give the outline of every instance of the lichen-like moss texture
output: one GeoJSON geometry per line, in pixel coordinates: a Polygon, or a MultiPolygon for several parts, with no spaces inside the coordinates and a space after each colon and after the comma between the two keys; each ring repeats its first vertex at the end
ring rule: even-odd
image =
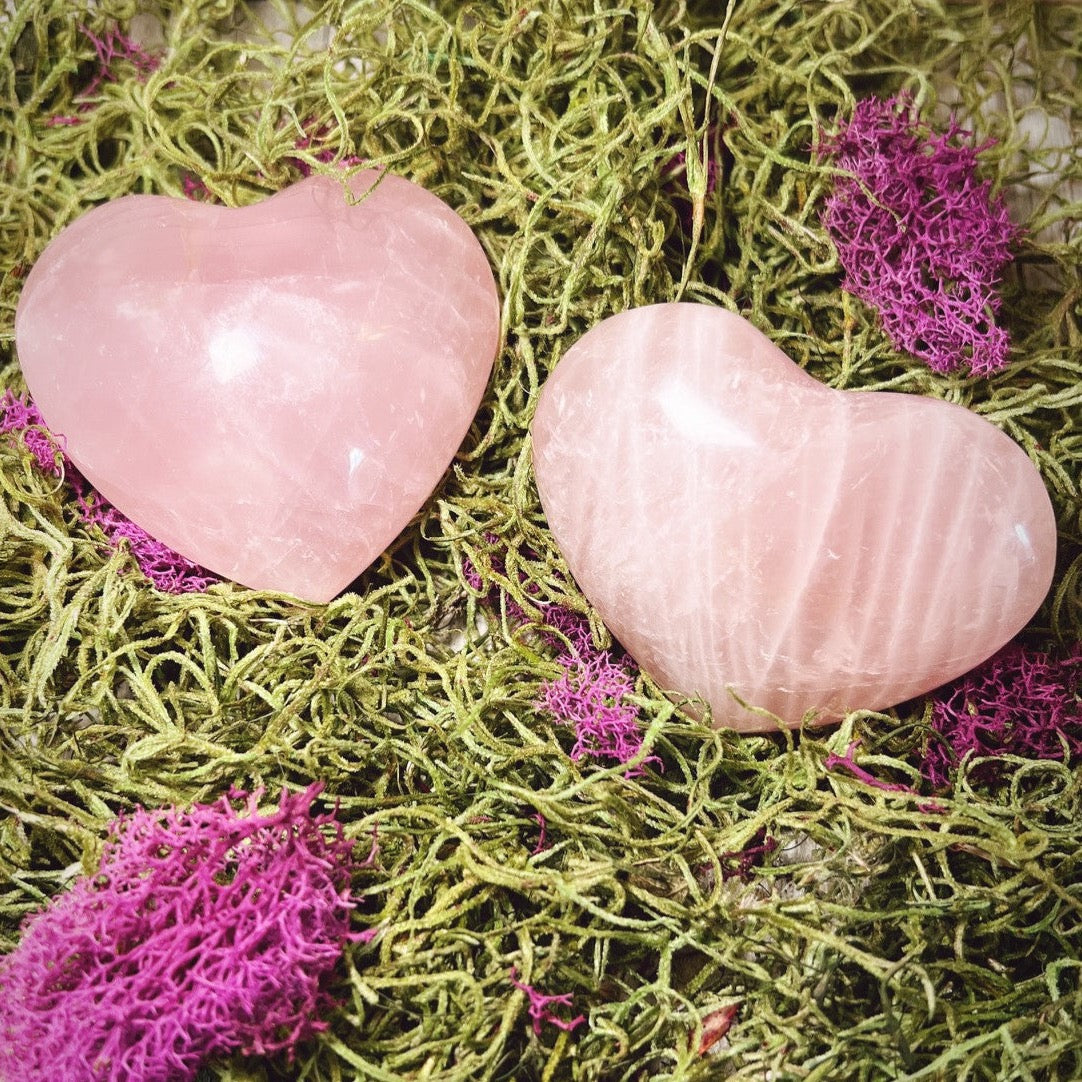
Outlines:
{"type": "Polygon", "coordinates": [[[631,306],[679,298],[729,306],[745,314],[817,378],[834,387],[916,392],[959,402],[1006,430],[1041,469],[1058,515],[1060,557],[1053,589],[1021,643],[1052,658],[1070,656],[1082,626],[1082,6],[1033,0],[754,0],[699,2],[337,0],[325,4],[13,0],[0,16],[0,389],[23,392],[12,327],[22,280],[50,237],[88,208],[129,192],[151,192],[249,204],[313,169],[335,171],[357,157],[423,183],[464,215],[492,261],[503,300],[503,342],[489,389],[453,467],[418,517],[348,592],[324,607],[217,583],[205,592],[162,594],[79,513],[68,485],[38,468],[22,440],[0,436],[0,946],[14,948],[22,919],[97,867],[109,821],[126,809],[214,802],[231,788],[302,791],[318,780],[362,858],[354,877],[357,932],[329,989],[339,1006],[297,1056],[210,1061],[199,1082],[536,1080],[810,1082],[1067,1080],[1082,1078],[1082,772],[1069,757],[1000,759],[996,769],[938,755],[949,780],[933,790],[921,766],[937,734],[933,696],[823,730],[749,738],[712,730],[640,673],[631,694],[644,735],[639,768],[572,753],[577,734],[544,710],[542,686],[560,677],[559,645],[537,629],[550,602],[589,618],[599,651],[611,645],[552,546],[532,482],[527,432],[538,389],[569,344],[603,317],[631,306]],[[815,151],[864,97],[910,93],[924,121],[942,130],[952,114],[983,143],[978,166],[1020,227],[998,317],[1012,338],[1008,365],[987,378],[941,373],[893,349],[873,310],[842,291],[839,258],[820,219],[837,171],[815,151]],[[532,1019],[526,985],[549,997],[570,1029],[532,1019]]]}

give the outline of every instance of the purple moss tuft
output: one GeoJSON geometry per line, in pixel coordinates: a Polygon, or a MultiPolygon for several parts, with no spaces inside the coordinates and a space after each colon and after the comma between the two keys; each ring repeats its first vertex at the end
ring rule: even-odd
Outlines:
{"type": "Polygon", "coordinates": [[[977,180],[977,157],[991,142],[974,146],[971,134],[952,121],[945,132],[937,134],[919,119],[913,99],[904,94],[886,101],[868,97],[856,105],[852,118],[822,144],[824,154],[853,176],[839,179],[824,208],[823,223],[835,243],[845,275],[844,288],[879,311],[884,329],[896,349],[924,359],[932,369],[943,374],[965,366],[974,375],[987,375],[1003,367],[1008,359],[1009,335],[994,322],[1001,303],[997,292],[1003,268],[1011,258],[1010,246],[1017,233],[1001,197],[992,198],[990,182],[977,180]]]}
{"type": "MultiPolygon", "coordinates": [[[[74,98],[83,114],[94,105],[91,99],[97,95],[104,83],[117,81],[118,76],[115,70],[117,62],[124,62],[133,66],[138,81],[142,82],[161,65],[161,56],[150,53],[114,26],[99,37],[84,26],[79,26],[80,31],[92,44],[97,55],[97,66],[89,82],[74,98]]],[[[47,126],[73,126],[82,123],[82,117],[78,115],[53,115],[45,120],[47,126]]]]}
{"type": "MultiPolygon", "coordinates": [[[[626,700],[634,688],[634,669],[630,663],[594,646],[588,620],[559,604],[542,605],[544,625],[540,630],[541,639],[557,651],[556,660],[563,671],[559,677],[542,685],[538,705],[558,723],[575,727],[576,740],[570,756],[577,761],[587,756],[626,764],[641,751],[643,739],[638,719],[638,709],[626,700]]],[[[474,563],[467,559],[463,563],[463,576],[470,589],[481,593],[486,580],[474,563]]],[[[508,616],[525,623],[533,619],[508,595],[505,601],[508,616]]],[[[504,561],[499,554],[489,554],[487,563],[498,574],[506,574],[504,561]]],[[[628,772],[630,777],[641,775],[646,764],[661,762],[659,758],[652,756],[628,772]]],[[[499,590],[494,587],[487,593],[487,601],[498,602],[499,590]]],[[[492,547],[498,543],[498,536],[485,534],[485,541],[492,547]]],[[[519,578],[531,594],[535,588],[520,574],[519,578]]]]}
{"type": "Polygon", "coordinates": [[[756,833],[744,849],[724,852],[718,855],[722,867],[721,874],[723,880],[737,879],[743,882],[749,882],[756,868],[761,867],[767,857],[777,849],[777,840],[766,832],[764,827],[756,833]]]}
{"type": "Polygon", "coordinates": [[[520,982],[517,978],[517,969],[512,969],[510,979],[512,985],[527,996],[534,1034],[540,1035],[544,1022],[569,1032],[586,1022],[585,1015],[579,1015],[570,1020],[561,1019],[552,1013],[552,1006],[572,1007],[572,995],[568,993],[553,995],[543,994],[527,983],[520,982]]]}
{"type": "MultiPolygon", "coordinates": [[[[333,162],[338,152],[334,147],[326,145],[333,134],[333,128],[329,125],[317,125],[312,117],[303,124],[304,134],[294,141],[295,149],[308,151],[315,161],[326,164],[333,162]]],[[[308,162],[298,156],[287,160],[305,177],[312,175],[312,169],[308,162]]],[[[344,168],[362,164],[362,159],[355,155],[347,155],[338,164],[344,168]]]]}
{"type": "Polygon", "coordinates": [[[30,453],[38,469],[55,477],[63,476],[66,469],[70,468],[70,463],[45,425],[39,410],[30,400],[21,398],[6,389],[0,399],[0,433],[19,436],[23,444],[30,453]]]}
{"type": "Polygon", "coordinates": [[[976,669],[934,694],[932,724],[935,733],[923,757],[922,773],[936,789],[946,785],[964,756],[990,757],[975,768],[972,775],[983,781],[996,781],[1003,766],[994,759],[1003,755],[1062,760],[1082,756],[1082,645],[1066,657],[1058,660],[1046,653],[1031,651],[1012,643],[976,669]]]}
{"type": "Polygon", "coordinates": [[[311,814],[320,784],[295,795],[283,792],[277,811],[260,816],[255,797],[233,792],[216,803],[180,810],[137,811],[112,823],[98,875],[84,878],[25,923],[19,946],[0,963],[0,1078],[33,1082],[189,1082],[208,1059],[234,1054],[293,1054],[298,1044],[327,1028],[322,1018],[335,1004],[325,986],[350,939],[352,847],[333,814],[311,814]]]}
{"type": "MultiPolygon", "coordinates": [[[[549,606],[545,613],[547,625],[560,632],[567,641],[551,636],[563,649],[556,659],[563,670],[559,677],[542,685],[539,703],[558,723],[574,726],[577,740],[570,754],[576,761],[587,756],[626,763],[640,753],[643,741],[636,707],[626,700],[635,687],[632,672],[628,665],[608,651],[597,649],[593,644],[588,623],[583,617],[559,606],[549,606]]],[[[630,771],[628,775],[640,775],[646,763],[659,763],[657,757],[651,756],[630,771]]]]}
{"type": "Polygon", "coordinates": [[[190,174],[185,173],[182,179],[182,190],[185,197],[193,201],[202,202],[214,202],[213,197],[203,180],[190,174]]]}
{"type": "Polygon", "coordinates": [[[899,783],[886,782],[878,778],[869,771],[856,763],[855,754],[860,745],[859,741],[853,740],[848,746],[844,757],[831,752],[825,759],[824,766],[829,771],[841,769],[847,772],[865,784],[883,791],[889,792],[914,793],[912,787],[899,783]]]}
{"type": "Polygon", "coordinates": [[[0,433],[19,436],[39,469],[56,477],[65,477],[75,492],[80,516],[86,525],[97,526],[113,549],[125,543],[140,569],[159,591],[173,594],[204,591],[217,580],[213,574],[152,537],[96,493],[63,451],[57,440],[48,430],[36,405],[6,390],[0,398],[0,433]]]}
{"type": "Polygon", "coordinates": [[[158,68],[161,62],[161,56],[150,53],[139,45],[130,37],[122,33],[115,27],[108,29],[100,38],[84,26],[79,29],[95,48],[98,64],[97,69],[90,83],[81,92],[80,97],[87,98],[95,94],[103,83],[118,80],[114,67],[119,60],[133,65],[138,81],[143,81],[158,68]]]}
{"type": "Polygon", "coordinates": [[[534,848],[531,855],[536,855],[548,848],[547,835],[547,821],[545,817],[542,813],[538,812],[533,816],[534,821],[538,823],[539,831],[539,836],[534,848]]]}
{"type": "Polygon", "coordinates": [[[82,486],[77,486],[77,502],[84,522],[98,527],[114,549],[125,543],[140,569],[159,591],[172,594],[204,591],[217,580],[212,574],[155,539],[92,490],[84,481],[82,486]]]}

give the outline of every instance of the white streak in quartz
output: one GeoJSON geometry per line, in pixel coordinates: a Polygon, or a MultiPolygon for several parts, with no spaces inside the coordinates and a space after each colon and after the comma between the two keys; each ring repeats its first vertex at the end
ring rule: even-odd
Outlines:
{"type": "Polygon", "coordinates": [[[753,442],[746,432],[721,411],[698,399],[693,388],[679,379],[671,377],[663,380],[658,392],[658,401],[667,420],[694,441],[729,446],[752,446],[753,442]]]}
{"type": "Polygon", "coordinates": [[[217,381],[227,383],[243,375],[259,363],[262,350],[259,341],[259,328],[250,324],[220,327],[211,334],[208,344],[208,355],[211,372],[217,381]]]}
{"type": "Polygon", "coordinates": [[[659,305],[614,316],[587,334],[562,359],[542,392],[532,429],[537,483],[549,525],[583,591],[630,654],[663,686],[707,699],[717,722],[751,730],[772,724],[738,706],[727,690],[795,725],[809,709],[828,719],[848,709],[886,707],[927,690],[971,668],[1017,632],[1037,608],[1051,582],[1056,526],[1041,478],[1022,451],[996,428],[960,407],[916,396],[834,392],[811,379],[744,320],[701,305],[659,305]]]}
{"type": "Polygon", "coordinates": [[[1015,531],[1023,550],[1027,554],[1033,554],[1034,548],[1030,539],[1029,532],[1023,523],[1015,523],[1015,531]]]}

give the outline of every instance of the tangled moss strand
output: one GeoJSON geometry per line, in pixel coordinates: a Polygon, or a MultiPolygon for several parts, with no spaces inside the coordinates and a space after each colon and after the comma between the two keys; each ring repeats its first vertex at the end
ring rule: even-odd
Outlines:
{"type": "Polygon", "coordinates": [[[599,645],[609,641],[551,542],[533,485],[527,429],[541,384],[573,340],[610,313],[679,296],[743,312],[814,376],[832,387],[928,394],[963,404],[1004,429],[1029,452],[1049,486],[1060,531],[1055,585],[1022,638],[1036,650],[1069,653],[1082,632],[1082,163],[1078,151],[1082,7],[1029,0],[998,4],[886,0],[505,4],[492,0],[293,3],[18,0],[0,22],[0,314],[1,388],[23,393],[13,322],[22,281],[51,237],[91,206],[136,191],[250,204],[311,171],[381,164],[428,187],[469,221],[491,261],[502,297],[502,347],[485,398],[452,468],[422,512],[351,589],[324,607],[222,583],[202,593],[162,595],[77,515],[66,484],[35,469],[20,440],[0,437],[0,943],[13,949],[22,918],[96,866],[109,820],[126,808],[215,801],[231,787],[302,790],[321,780],[350,836],[379,855],[355,877],[358,926],[379,934],[351,945],[333,990],[341,1006],[295,1064],[238,1059],[207,1064],[199,1080],[682,1080],[1051,1080],[1082,1076],[1082,780],[1077,762],[1012,758],[994,775],[967,759],[932,793],[919,769],[935,733],[930,700],[848,717],[839,729],[764,737],[709,731],[641,674],[628,698],[640,711],[643,771],[571,755],[576,737],[540,707],[541,688],[560,672],[537,615],[550,602],[586,616],[599,645]],[[1014,342],[1006,370],[988,379],[940,374],[893,350],[871,311],[840,291],[840,263],[819,218],[836,176],[816,148],[861,97],[910,92],[927,122],[942,125],[952,111],[984,141],[979,165],[1022,228],[999,313],[1014,342]],[[510,974],[587,1018],[571,1032],[531,1024],[529,1002],[510,974]],[[118,55],[103,73],[93,39],[130,35],[156,62],[118,55]],[[833,767],[850,754],[862,773],[833,767]]]}

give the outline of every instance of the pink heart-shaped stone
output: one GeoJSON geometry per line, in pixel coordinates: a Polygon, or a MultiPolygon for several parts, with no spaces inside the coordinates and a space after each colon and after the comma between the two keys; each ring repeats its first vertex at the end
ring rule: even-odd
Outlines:
{"type": "Polygon", "coordinates": [[[149,533],[205,567],[250,587],[288,592],[306,600],[325,601],[345,587],[381,553],[429,497],[466,433],[487,385],[498,342],[500,306],[487,257],[467,225],[443,201],[403,178],[367,170],[350,178],[351,199],[337,179],[311,177],[254,206],[233,209],[156,196],[128,196],[96,208],[65,229],[45,250],[26,280],[16,315],[17,349],[27,384],[50,428],[64,437],[71,460],[103,495],[149,533]]]}
{"type": "Polygon", "coordinates": [[[835,392],[809,377],[752,325],[727,311],[696,304],[665,304],[624,312],[597,325],[566,353],[543,389],[532,426],[535,477],[550,528],[582,590],[631,656],[664,687],[708,701],[715,723],[751,731],[773,728],[774,720],[743,706],[734,695],[794,726],[811,710],[824,722],[855,708],[881,709],[918,695],[974,667],[1018,632],[1038,608],[1052,581],[1057,528],[1041,476],[1021,449],[995,427],[959,406],[907,394],[835,392]]]}

